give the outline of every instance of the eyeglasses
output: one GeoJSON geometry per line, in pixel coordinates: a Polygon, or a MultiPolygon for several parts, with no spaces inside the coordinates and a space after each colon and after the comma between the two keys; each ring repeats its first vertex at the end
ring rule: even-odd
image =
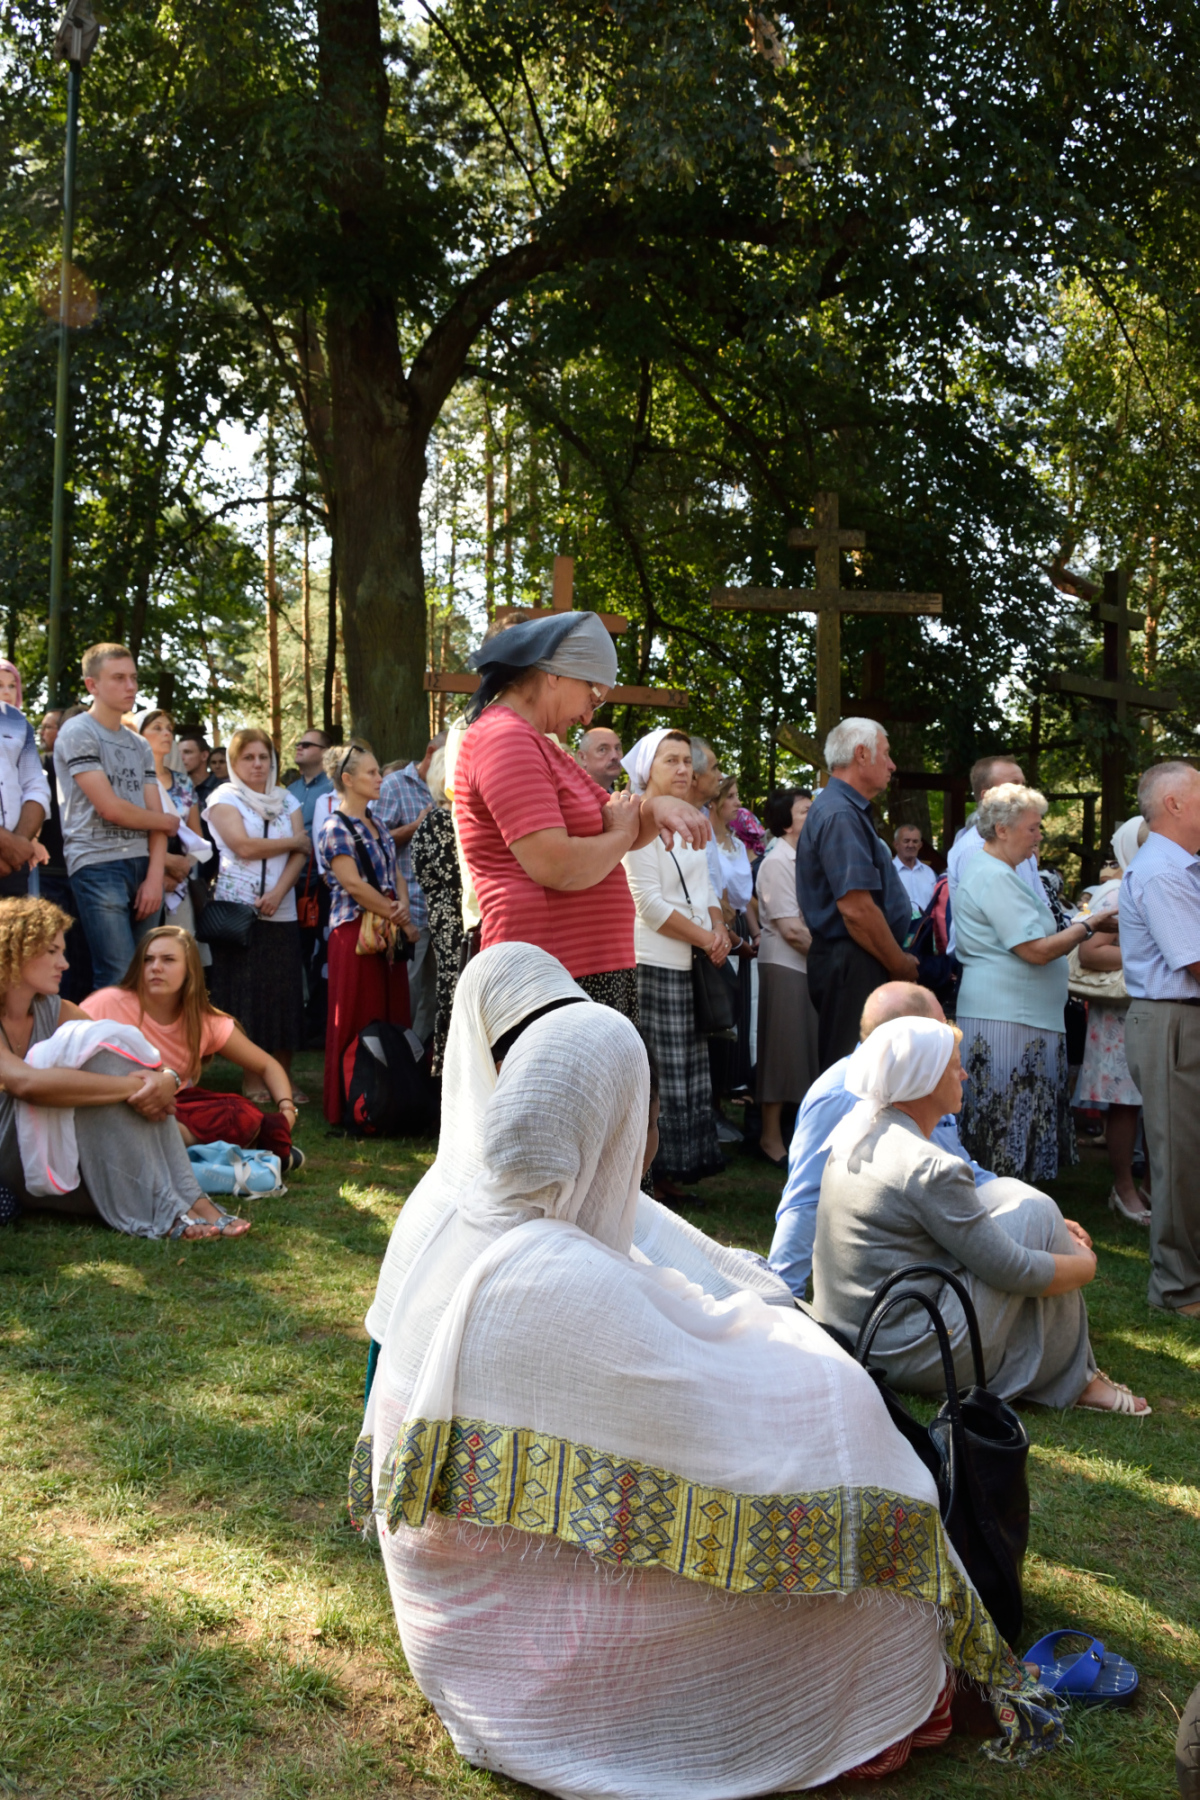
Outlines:
{"type": "Polygon", "coordinates": [[[294,748],[311,748],[323,750],[325,746],[316,743],[302,738],[294,741],[294,748]]]}
{"type": "Polygon", "coordinates": [[[598,706],[604,703],[610,691],[608,687],[602,684],[589,682],[587,685],[594,704],[598,706]]]}

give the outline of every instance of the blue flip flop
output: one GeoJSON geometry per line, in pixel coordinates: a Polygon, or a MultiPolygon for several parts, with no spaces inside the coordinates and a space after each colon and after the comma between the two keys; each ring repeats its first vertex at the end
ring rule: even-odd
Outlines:
{"type": "Polygon", "coordinates": [[[1106,1650],[1104,1643],[1082,1631],[1067,1628],[1047,1634],[1026,1652],[1023,1661],[1039,1665],[1041,1685],[1074,1703],[1117,1706],[1130,1705],[1140,1685],[1138,1672],[1127,1659],[1106,1650]],[[1057,1648],[1064,1639],[1073,1639],[1087,1646],[1083,1650],[1061,1654],[1057,1648]]]}

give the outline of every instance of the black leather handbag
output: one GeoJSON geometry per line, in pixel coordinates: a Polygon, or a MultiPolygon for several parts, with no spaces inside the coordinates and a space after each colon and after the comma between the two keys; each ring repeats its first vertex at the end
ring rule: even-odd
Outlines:
{"type": "MultiPolygon", "coordinates": [[[[249,947],[254,924],[259,915],[257,909],[248,903],[216,899],[209,899],[196,920],[196,936],[198,941],[241,948],[249,947]]],[[[260,865],[259,895],[264,894],[267,859],[264,855],[260,865]]],[[[268,835],[268,826],[264,820],[264,841],[268,835]]]]}
{"type": "Polygon", "coordinates": [[[1029,1536],[1028,1435],[1015,1410],[988,1389],[977,1319],[968,1291],[955,1275],[936,1264],[915,1264],[899,1269],[878,1287],[860,1330],[853,1354],[875,1379],[893,1422],[937,1480],[941,1519],[975,1586],[1002,1635],[1014,1646],[1021,1635],[1023,1616],[1022,1569],[1029,1536]],[[938,1339],[948,1399],[927,1427],[914,1418],[868,1359],[876,1333],[893,1307],[916,1303],[928,1313],[938,1339]],[[955,1292],[966,1319],[975,1376],[974,1384],[959,1394],[948,1331],[936,1302],[921,1289],[897,1284],[927,1275],[936,1277],[955,1292]]]}
{"type": "MultiPolygon", "coordinates": [[[[705,1036],[723,1036],[735,1031],[740,1011],[740,997],[737,975],[728,958],[720,967],[715,966],[698,946],[692,946],[692,981],[696,1032],[705,1036]]],[[[687,903],[691,905],[689,892],[675,853],[671,851],[687,903]]]]}

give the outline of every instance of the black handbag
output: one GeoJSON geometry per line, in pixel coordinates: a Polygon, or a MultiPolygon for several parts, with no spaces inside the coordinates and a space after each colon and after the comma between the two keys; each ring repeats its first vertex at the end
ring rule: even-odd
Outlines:
{"type": "Polygon", "coordinates": [[[1013,1645],[1020,1637],[1023,1618],[1022,1567],[1028,1542],[1030,1513],[1027,1471],[1029,1438],[1019,1417],[1008,1404],[988,1389],[978,1323],[968,1291],[955,1275],[936,1264],[912,1264],[897,1271],[878,1287],[859,1332],[853,1354],[875,1379],[893,1422],[937,1480],[941,1517],[947,1533],[1000,1633],[1013,1645]],[[929,1314],[941,1352],[947,1400],[927,1428],[915,1419],[867,1359],[877,1331],[894,1306],[917,1303],[929,1314]],[[921,1289],[896,1285],[918,1276],[935,1276],[955,1292],[966,1319],[975,1376],[974,1384],[959,1394],[948,1331],[936,1302],[921,1289]]]}
{"type": "MultiPolygon", "coordinates": [[[[695,1026],[699,1035],[719,1036],[728,1034],[736,1029],[740,1008],[740,997],[737,976],[728,959],[718,968],[698,946],[692,946],[692,979],[695,1026]]],[[[676,867],[687,904],[691,905],[689,891],[673,849],[669,853],[676,867]]]]}
{"type": "MultiPolygon", "coordinates": [[[[197,919],[195,935],[198,941],[244,949],[249,947],[254,924],[259,916],[257,909],[248,903],[216,899],[209,899],[197,919]]],[[[264,894],[267,859],[265,855],[260,864],[259,897],[264,894]]],[[[264,842],[268,835],[268,823],[264,821],[264,842]]]]}

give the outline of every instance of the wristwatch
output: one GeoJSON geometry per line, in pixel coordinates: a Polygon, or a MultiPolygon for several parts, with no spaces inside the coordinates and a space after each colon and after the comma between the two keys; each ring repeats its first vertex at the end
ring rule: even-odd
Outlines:
{"type": "Polygon", "coordinates": [[[1085,938],[1089,940],[1094,936],[1094,929],[1086,919],[1080,919],[1078,922],[1082,924],[1085,932],[1085,938]]]}
{"type": "Polygon", "coordinates": [[[176,1071],[164,1064],[161,1071],[173,1076],[176,1086],[175,1092],[178,1092],[183,1085],[182,1079],[176,1071]]]}

